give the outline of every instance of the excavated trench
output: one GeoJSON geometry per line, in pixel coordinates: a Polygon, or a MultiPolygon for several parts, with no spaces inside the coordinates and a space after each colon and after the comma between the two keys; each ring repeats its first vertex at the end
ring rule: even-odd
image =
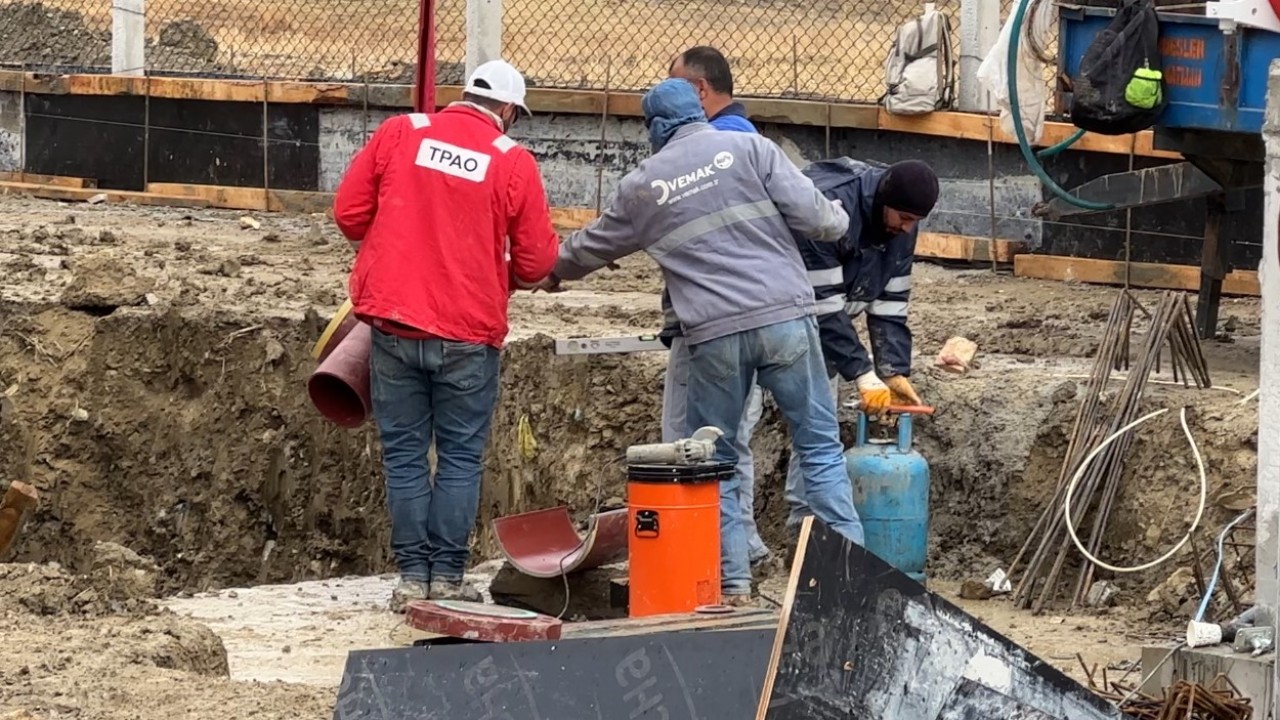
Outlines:
{"type": "MultiPolygon", "coordinates": [[[[94,541],[114,541],[156,561],[162,593],[391,571],[377,440],[370,427],[350,432],[325,423],[310,406],[303,383],[314,366],[308,351],[327,319],[242,321],[201,311],[9,304],[0,319],[0,477],[32,481],[45,496],[9,559],[82,567],[94,541]]],[[[951,580],[981,576],[1012,559],[1053,491],[1075,411],[1077,381],[1030,371],[980,371],[962,379],[917,373],[920,391],[940,408],[937,416],[918,424],[917,445],[933,468],[930,574],[951,580]]],[[[503,357],[502,390],[486,462],[481,529],[495,516],[565,503],[585,518],[598,500],[618,505],[625,494],[620,458],[627,446],[659,437],[662,363],[660,355],[556,357],[546,336],[511,342],[503,357]],[[523,417],[533,432],[537,447],[521,446],[517,432],[523,417]]],[[[1174,422],[1153,430],[1135,444],[1132,478],[1122,492],[1105,549],[1113,559],[1142,558],[1176,540],[1184,530],[1195,473],[1174,422]]],[[[1217,493],[1251,486],[1254,461],[1251,408],[1233,409],[1219,397],[1201,393],[1193,418],[1217,493]]],[[[784,543],[782,485],[788,454],[785,430],[776,410],[769,406],[756,436],[757,514],[766,541],[778,548],[784,543]]],[[[496,555],[489,531],[483,528],[476,539],[478,560],[496,555]]],[[[1126,580],[1135,594],[1169,574],[1169,567],[1154,576],[1126,580]]],[[[1211,508],[1209,527],[1217,527],[1227,512],[1211,508]]],[[[1161,390],[1149,402],[1172,403],[1161,390]]]]}

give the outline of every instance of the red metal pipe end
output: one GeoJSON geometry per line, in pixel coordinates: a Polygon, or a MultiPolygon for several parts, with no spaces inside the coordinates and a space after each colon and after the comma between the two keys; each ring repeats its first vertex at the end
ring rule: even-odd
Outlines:
{"type": "Polygon", "coordinates": [[[308,380],[308,394],[313,404],[322,415],[339,426],[353,428],[361,426],[368,418],[371,411],[369,365],[371,349],[371,330],[367,324],[358,321],[326,356],[308,380]]]}

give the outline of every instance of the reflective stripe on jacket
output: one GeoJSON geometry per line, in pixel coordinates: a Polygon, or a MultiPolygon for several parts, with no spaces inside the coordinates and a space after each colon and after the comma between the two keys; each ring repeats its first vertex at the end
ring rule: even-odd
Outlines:
{"type": "Polygon", "coordinates": [[[825,198],[773,142],[756,134],[716,131],[707,123],[694,123],[678,129],[671,141],[623,179],[613,203],[594,223],[565,239],[554,273],[563,279],[576,279],[641,249],[652,255],[662,269],[676,316],[690,345],[815,313],[813,295],[792,232],[819,242],[834,242],[847,232],[847,214],[825,198]]]}
{"type": "Polygon", "coordinates": [[[558,246],[537,164],[530,153],[501,131],[497,116],[469,103],[457,103],[436,114],[415,113],[393,117],[382,124],[352,162],[337,191],[334,204],[334,221],[347,238],[360,243],[348,287],[356,315],[370,322],[382,319],[440,338],[501,347],[508,331],[507,310],[512,278],[531,284],[547,276],[555,262],[558,246]]]}
{"type": "Polygon", "coordinates": [[[797,235],[797,239],[815,295],[821,339],[828,368],[850,381],[874,369],[880,377],[910,376],[912,336],[907,320],[912,279],[911,272],[919,223],[909,232],[888,237],[883,231],[882,209],[875,206],[875,192],[886,169],[844,157],[812,163],[803,171],[827,198],[840,200],[850,213],[849,231],[838,243],[815,243],[797,235]],[[859,339],[851,320],[865,313],[874,362],[859,339]]]}

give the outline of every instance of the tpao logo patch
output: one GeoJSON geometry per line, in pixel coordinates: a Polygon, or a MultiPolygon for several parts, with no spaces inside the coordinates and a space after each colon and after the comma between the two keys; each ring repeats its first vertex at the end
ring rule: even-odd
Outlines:
{"type": "Polygon", "coordinates": [[[658,192],[657,205],[661,206],[673,201],[678,201],[707,187],[717,182],[714,178],[718,170],[726,170],[734,164],[734,155],[726,150],[717,154],[711,163],[688,173],[669,180],[658,179],[651,182],[651,187],[658,192]],[[673,197],[672,193],[678,190],[683,191],[673,197]],[[710,183],[703,183],[704,180],[710,180],[710,183]]]}
{"type": "Polygon", "coordinates": [[[484,181],[491,160],[491,156],[432,139],[425,139],[421,142],[415,163],[419,166],[435,170],[476,183],[484,181]]]}

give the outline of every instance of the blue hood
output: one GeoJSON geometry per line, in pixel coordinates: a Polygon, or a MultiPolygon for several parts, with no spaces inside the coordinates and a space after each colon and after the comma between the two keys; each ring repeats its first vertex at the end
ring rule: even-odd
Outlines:
{"type": "Polygon", "coordinates": [[[682,79],[666,79],[644,94],[642,105],[653,151],[657,152],[665,145],[680,127],[688,124],[708,121],[692,84],[682,79]]]}

